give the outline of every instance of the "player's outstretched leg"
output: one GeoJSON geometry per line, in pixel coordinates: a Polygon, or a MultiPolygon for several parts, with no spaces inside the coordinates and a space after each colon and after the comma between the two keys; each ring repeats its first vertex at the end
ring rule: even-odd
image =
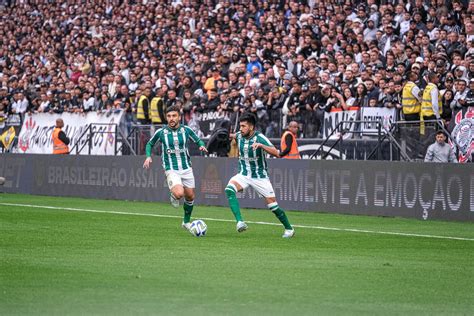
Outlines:
{"type": "Polygon", "coordinates": [[[237,222],[237,232],[241,232],[245,231],[248,227],[244,221],[243,221],[240,210],[240,206],[236,195],[237,191],[237,189],[234,184],[230,183],[229,183],[225,189],[225,192],[232,212],[237,222]]]}
{"type": "Polygon", "coordinates": [[[290,238],[294,236],[295,232],[288,219],[285,213],[279,206],[277,202],[274,202],[267,205],[267,206],[275,215],[283,225],[285,229],[284,234],[281,236],[284,238],[290,238]]]}

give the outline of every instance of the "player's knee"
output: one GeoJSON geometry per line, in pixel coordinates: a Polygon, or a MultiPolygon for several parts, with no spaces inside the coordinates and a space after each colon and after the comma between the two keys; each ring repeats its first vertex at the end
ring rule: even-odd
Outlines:
{"type": "Polygon", "coordinates": [[[189,194],[185,194],[185,196],[184,196],[186,201],[194,201],[195,197],[195,194],[193,193],[187,193],[189,194]]]}
{"type": "Polygon", "coordinates": [[[176,186],[178,187],[173,187],[172,192],[173,196],[177,199],[181,199],[184,195],[184,189],[181,187],[180,187],[176,186]]]}
{"type": "Polygon", "coordinates": [[[229,198],[236,197],[236,193],[237,191],[235,185],[231,184],[228,184],[225,189],[226,196],[229,198]]]}

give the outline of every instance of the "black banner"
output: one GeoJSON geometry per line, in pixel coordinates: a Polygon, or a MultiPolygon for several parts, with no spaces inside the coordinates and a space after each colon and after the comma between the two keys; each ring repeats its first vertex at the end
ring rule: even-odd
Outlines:
{"type": "Polygon", "coordinates": [[[204,138],[206,138],[210,136],[215,127],[216,121],[224,119],[229,120],[230,116],[228,112],[224,112],[220,113],[216,111],[217,112],[199,113],[194,113],[194,120],[195,120],[200,123],[199,124],[200,131],[202,132],[204,138]]]}

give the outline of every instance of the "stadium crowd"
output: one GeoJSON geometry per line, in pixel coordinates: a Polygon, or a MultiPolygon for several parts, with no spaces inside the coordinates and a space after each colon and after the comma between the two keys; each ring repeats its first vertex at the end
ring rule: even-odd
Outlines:
{"type": "Polygon", "coordinates": [[[186,122],[192,123],[197,113],[217,112],[232,119],[244,111],[255,112],[259,119],[259,128],[269,137],[280,136],[283,121],[295,120],[300,123],[305,137],[317,137],[324,113],[336,109],[344,111],[356,107],[379,107],[396,108],[402,120],[402,93],[404,85],[411,79],[421,92],[427,86],[430,76],[437,75],[442,105],[441,119],[449,121],[455,111],[474,104],[474,34],[472,17],[474,3],[463,0],[399,1],[352,0],[266,1],[89,1],[2,1],[1,5],[0,32],[0,114],[4,120],[10,113],[49,112],[53,113],[98,111],[102,114],[124,109],[128,122],[160,124],[165,120],[164,111],[166,107],[176,104],[182,108],[186,122]]]}

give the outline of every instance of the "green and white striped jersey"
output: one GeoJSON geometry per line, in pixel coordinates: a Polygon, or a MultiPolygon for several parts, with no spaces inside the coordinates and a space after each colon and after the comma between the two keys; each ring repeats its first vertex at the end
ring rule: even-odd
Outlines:
{"type": "Polygon", "coordinates": [[[190,155],[189,154],[187,142],[189,138],[200,146],[205,146],[204,142],[198,137],[192,129],[187,126],[181,125],[176,129],[174,130],[167,126],[159,129],[148,142],[146,146],[146,153],[147,157],[151,157],[153,147],[158,140],[161,144],[161,155],[163,168],[167,171],[170,170],[175,170],[180,171],[185,170],[191,167],[190,155]]]}
{"type": "Polygon", "coordinates": [[[268,168],[265,156],[266,152],[261,148],[254,150],[251,145],[256,142],[261,143],[268,146],[273,146],[269,139],[260,132],[256,131],[253,136],[248,139],[242,136],[240,132],[236,133],[236,140],[238,145],[239,151],[239,174],[253,178],[268,178],[268,168]]]}

